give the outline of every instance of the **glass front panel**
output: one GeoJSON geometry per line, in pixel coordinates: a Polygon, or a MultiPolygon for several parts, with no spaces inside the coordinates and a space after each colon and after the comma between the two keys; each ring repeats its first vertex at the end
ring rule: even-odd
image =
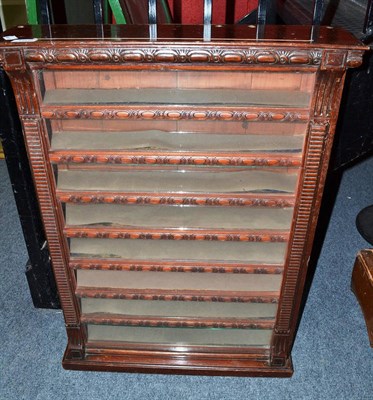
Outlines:
{"type": "Polygon", "coordinates": [[[166,301],[158,300],[154,301],[140,300],[125,300],[90,298],[81,298],[81,308],[83,314],[90,314],[99,313],[108,317],[112,314],[120,315],[143,316],[184,317],[193,317],[197,318],[201,317],[216,318],[248,318],[271,319],[275,317],[277,309],[277,304],[265,303],[243,303],[221,302],[195,301],[166,301]]]}
{"type": "Polygon", "coordinates": [[[116,205],[110,204],[78,205],[66,204],[66,224],[70,226],[133,228],[177,228],[181,230],[186,228],[197,229],[215,228],[220,229],[244,229],[289,230],[292,218],[293,208],[276,208],[254,207],[250,208],[240,207],[213,207],[150,205],[116,205]]]}
{"type": "Polygon", "coordinates": [[[108,168],[104,167],[100,169],[93,168],[79,169],[74,168],[64,169],[60,168],[58,172],[58,189],[66,191],[140,192],[161,193],[230,193],[234,194],[249,193],[268,193],[291,194],[295,192],[298,175],[298,171],[294,169],[287,170],[286,168],[216,167],[165,167],[159,166],[155,167],[122,167],[113,165],[108,168]]]}
{"type": "Polygon", "coordinates": [[[215,273],[216,274],[186,272],[182,273],[168,272],[106,271],[92,270],[77,270],[77,287],[95,287],[131,289],[153,289],[176,290],[201,290],[246,292],[253,291],[274,292],[279,291],[281,282],[282,276],[278,274],[274,275],[268,274],[229,274],[215,273]]]}
{"type": "Polygon", "coordinates": [[[219,347],[230,346],[268,347],[272,334],[272,330],[258,329],[209,329],[187,328],[160,328],[96,325],[88,325],[88,342],[95,341],[120,342],[129,343],[140,343],[161,344],[177,346],[186,346],[190,345],[219,347]]]}
{"type": "MultiPolygon", "coordinates": [[[[60,164],[56,167],[57,190],[69,193],[89,192],[95,194],[135,194],[149,198],[153,195],[179,193],[189,195],[228,195],[233,198],[254,193],[260,199],[268,195],[281,201],[281,197],[295,196],[300,170],[300,164],[308,124],[301,121],[242,121],[235,117],[231,120],[145,119],[147,118],[109,119],[98,113],[95,119],[51,119],[46,121],[51,158],[60,164]],[[252,157],[260,167],[233,165],[188,165],[188,155],[215,157],[252,157]],[[142,163],[140,156],[177,153],[161,165],[159,160],[152,165],[142,163]],[[126,152],[126,160],[106,159],[117,152],[126,152]],[[280,162],[271,167],[268,160],[271,156],[280,162]],[[176,157],[185,154],[185,164],[181,165],[176,157]],[[294,165],[288,160],[299,160],[294,165]],[[72,163],[69,155],[76,157],[72,163]],[[84,160],[84,155],[93,156],[84,160]]],[[[85,105],[94,110],[155,110],[159,109],[220,110],[251,110],[265,113],[275,109],[284,112],[308,114],[315,80],[315,73],[237,71],[165,70],[48,70],[38,72],[42,107],[84,110],[85,105]]],[[[88,341],[161,344],[176,346],[245,347],[269,348],[272,329],[244,329],[139,327],[107,325],[99,318],[112,315],[167,318],[218,318],[257,319],[274,323],[278,304],[262,303],[232,303],[200,301],[148,301],[90,298],[81,298],[81,311],[87,316],[95,314],[98,320],[88,324],[88,341]]],[[[94,227],[98,232],[105,227],[124,229],[230,229],[290,232],[294,209],[289,207],[190,206],[122,204],[68,204],[63,204],[66,225],[70,227],[94,227]]],[[[263,270],[270,265],[283,267],[288,244],[280,242],[263,242],[188,240],[103,239],[71,238],[69,242],[71,257],[87,259],[93,261],[102,259],[135,263],[186,262],[213,265],[259,265],[263,270]]],[[[218,292],[226,295],[256,293],[277,297],[281,288],[282,274],[259,273],[255,274],[95,270],[78,269],[76,273],[77,289],[91,288],[95,292],[103,288],[121,291],[175,291],[218,292]]]]}
{"type": "Polygon", "coordinates": [[[235,262],[245,264],[282,264],[284,260],[287,243],[282,243],[258,242],[206,241],[164,240],[152,240],[138,239],[134,240],[118,239],[98,239],[74,238],[70,240],[70,249],[72,257],[99,258],[133,260],[145,260],[160,261],[158,260],[181,261],[230,262],[235,262]]]}
{"type": "Polygon", "coordinates": [[[271,122],[200,121],[166,121],[126,120],[122,121],[100,120],[50,120],[51,151],[81,150],[122,151],[142,151],[203,152],[226,152],[287,153],[292,154],[302,152],[304,137],[307,125],[303,123],[271,122]]]}

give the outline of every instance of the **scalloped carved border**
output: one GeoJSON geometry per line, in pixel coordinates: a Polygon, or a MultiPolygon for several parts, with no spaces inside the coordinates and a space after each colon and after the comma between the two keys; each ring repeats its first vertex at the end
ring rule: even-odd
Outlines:
{"type": "Polygon", "coordinates": [[[71,109],[44,107],[41,113],[44,118],[57,119],[135,119],[162,120],[211,120],[234,121],[273,121],[284,122],[307,121],[309,118],[309,114],[306,110],[292,111],[270,110],[265,111],[238,111],[216,110],[164,110],[160,109],[154,110],[131,109],[115,110],[111,109],[101,110],[87,108],[81,109],[71,109]]]}
{"type": "Polygon", "coordinates": [[[156,240],[193,240],[216,241],[236,241],[259,242],[287,242],[289,237],[288,233],[278,232],[273,233],[258,231],[254,233],[249,233],[241,231],[226,233],[216,230],[184,230],[181,232],[176,229],[174,230],[169,229],[159,230],[138,231],[134,230],[129,231],[125,229],[117,229],[100,227],[94,228],[74,227],[68,226],[63,230],[67,237],[74,238],[87,238],[110,239],[133,239],[156,240]]]}
{"type": "Polygon", "coordinates": [[[139,272],[144,271],[156,272],[195,273],[222,273],[245,274],[269,274],[278,275],[283,273],[283,265],[233,265],[206,265],[184,264],[177,265],[169,263],[165,264],[130,262],[106,261],[101,259],[92,260],[72,258],[68,266],[73,269],[92,270],[123,271],[135,271],[139,272]]]}
{"type": "Polygon", "coordinates": [[[230,156],[218,155],[214,156],[182,155],[151,155],[139,154],[141,155],[125,154],[121,155],[115,154],[60,154],[58,151],[49,153],[51,162],[63,164],[71,163],[80,164],[88,164],[92,163],[97,164],[159,164],[186,165],[199,165],[254,166],[274,166],[297,167],[301,166],[301,157],[290,155],[286,156],[282,155],[267,156],[263,155],[258,157],[254,156],[230,156]]]}
{"type": "Polygon", "coordinates": [[[119,204],[154,204],[177,205],[228,206],[272,207],[278,208],[293,207],[295,203],[294,195],[287,198],[279,196],[272,198],[263,198],[250,196],[246,197],[220,197],[218,194],[213,197],[204,197],[203,195],[198,197],[185,197],[185,194],[181,195],[174,194],[170,195],[166,194],[162,195],[151,194],[147,195],[137,194],[107,193],[102,193],[98,194],[85,192],[77,192],[73,194],[71,192],[57,191],[57,195],[61,202],[81,204],[89,203],[96,204],[108,203],[119,204]]]}
{"type": "Polygon", "coordinates": [[[105,314],[93,313],[95,314],[83,314],[81,318],[82,323],[100,325],[123,326],[159,327],[176,328],[210,328],[233,329],[273,329],[274,323],[274,319],[263,319],[225,318],[204,318],[203,321],[201,319],[186,317],[163,317],[138,316],[114,314],[109,315],[105,314]]]}
{"type": "Polygon", "coordinates": [[[106,49],[102,48],[90,49],[85,48],[73,49],[59,49],[25,50],[25,56],[26,62],[35,63],[62,64],[130,64],[134,63],[139,64],[163,63],[170,64],[174,63],[183,64],[197,63],[206,64],[218,64],[273,65],[316,66],[320,65],[322,57],[322,50],[290,50],[287,48],[273,49],[263,48],[241,49],[225,49],[213,47],[199,48],[195,48],[187,47],[183,48],[178,46],[177,48],[157,48],[151,47],[147,48],[143,47],[139,48],[118,48],[106,49]]]}
{"type": "Polygon", "coordinates": [[[130,290],[126,291],[122,290],[99,288],[77,288],[75,293],[77,297],[82,298],[118,299],[129,300],[179,301],[200,301],[223,302],[246,303],[266,303],[277,304],[279,300],[279,295],[276,293],[269,292],[263,296],[263,293],[249,293],[231,294],[229,293],[222,295],[222,292],[210,292],[200,293],[186,292],[172,293],[162,290],[158,290],[155,292],[145,292],[141,290],[130,290]]]}

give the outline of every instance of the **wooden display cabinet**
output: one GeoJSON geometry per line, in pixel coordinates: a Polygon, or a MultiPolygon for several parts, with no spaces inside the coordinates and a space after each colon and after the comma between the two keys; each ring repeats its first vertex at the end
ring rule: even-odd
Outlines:
{"type": "Polygon", "coordinates": [[[150,40],[148,26],[24,27],[5,32],[20,39],[0,41],[0,62],[11,79],[17,102],[66,323],[68,342],[63,364],[68,369],[231,375],[291,376],[291,351],[336,121],[346,68],[360,65],[364,48],[345,31],[320,27],[319,36],[310,41],[312,27],[267,26],[261,41],[254,26],[214,26],[211,41],[203,41],[202,26],[158,26],[158,40],[150,40]]]}

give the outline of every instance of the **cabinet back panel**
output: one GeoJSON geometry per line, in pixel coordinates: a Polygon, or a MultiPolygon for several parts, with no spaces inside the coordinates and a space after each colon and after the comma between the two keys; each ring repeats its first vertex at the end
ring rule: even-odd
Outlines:
{"type": "Polygon", "coordinates": [[[263,90],[221,89],[169,89],[159,88],[151,89],[147,88],[137,89],[84,89],[69,88],[67,89],[60,89],[46,90],[43,100],[44,104],[49,105],[83,105],[88,104],[95,105],[118,104],[131,106],[132,105],[163,105],[172,106],[183,105],[202,106],[206,105],[239,106],[250,106],[304,108],[309,107],[310,95],[305,92],[285,90],[263,90]]]}
{"type": "Polygon", "coordinates": [[[204,89],[218,88],[253,89],[264,90],[268,89],[301,90],[309,92],[312,90],[315,78],[315,73],[272,72],[270,73],[266,72],[216,71],[212,72],[208,71],[146,71],[142,70],[122,71],[68,71],[45,71],[42,73],[46,90],[53,89],[82,88],[122,89],[125,88],[179,88],[189,89],[193,88],[204,89]]]}

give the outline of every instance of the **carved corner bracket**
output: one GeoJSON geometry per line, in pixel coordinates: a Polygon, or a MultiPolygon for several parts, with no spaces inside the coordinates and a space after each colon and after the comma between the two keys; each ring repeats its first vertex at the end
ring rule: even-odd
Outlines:
{"type": "Polygon", "coordinates": [[[39,106],[35,94],[35,90],[31,72],[27,67],[27,65],[24,60],[23,54],[21,50],[9,50],[5,49],[0,55],[0,64],[11,78],[14,93],[17,103],[20,115],[29,115],[34,116],[39,113],[39,106]]]}
{"type": "Polygon", "coordinates": [[[351,68],[355,68],[360,66],[363,62],[363,57],[364,53],[365,52],[361,51],[352,50],[348,52],[346,63],[347,67],[351,68]]]}
{"type": "Polygon", "coordinates": [[[323,70],[329,70],[340,71],[346,68],[355,68],[361,65],[363,61],[364,50],[352,50],[348,51],[344,50],[327,50],[323,52],[320,69],[323,70]]]}
{"type": "Polygon", "coordinates": [[[307,121],[309,116],[308,112],[298,111],[300,112],[271,110],[254,111],[203,110],[191,109],[180,110],[162,109],[128,109],[117,109],[99,110],[86,108],[84,109],[60,109],[49,107],[43,110],[41,114],[43,118],[56,119],[120,119],[124,120],[131,119],[162,120],[211,120],[234,121],[275,121],[282,122],[307,121]]]}
{"type": "Polygon", "coordinates": [[[4,49],[0,55],[0,62],[6,71],[25,71],[26,69],[26,64],[25,64],[23,56],[20,50],[10,50],[4,49]]]}
{"type": "Polygon", "coordinates": [[[345,68],[347,57],[347,52],[342,50],[327,50],[323,52],[320,69],[323,70],[342,70],[345,68]]]}

